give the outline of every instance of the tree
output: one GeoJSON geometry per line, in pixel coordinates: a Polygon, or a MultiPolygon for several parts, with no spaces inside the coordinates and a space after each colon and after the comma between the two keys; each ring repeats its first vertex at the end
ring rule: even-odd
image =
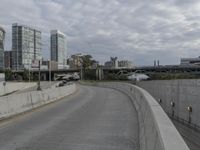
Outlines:
{"type": "Polygon", "coordinates": [[[81,55],[82,61],[82,63],[83,69],[87,69],[91,68],[92,65],[96,62],[92,57],[91,55],[83,55],[82,57],[81,55]]]}
{"type": "Polygon", "coordinates": [[[13,75],[11,70],[10,69],[6,69],[5,72],[5,79],[6,81],[11,80],[13,80],[13,75]]]}

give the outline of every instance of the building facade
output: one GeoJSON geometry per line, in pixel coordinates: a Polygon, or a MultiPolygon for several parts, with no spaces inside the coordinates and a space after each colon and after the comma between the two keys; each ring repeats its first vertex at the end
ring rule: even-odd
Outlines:
{"type": "Polygon", "coordinates": [[[3,70],[4,68],[4,49],[5,35],[5,30],[4,29],[0,27],[0,70],[3,70]]]}
{"type": "Polygon", "coordinates": [[[119,58],[115,57],[110,57],[110,61],[105,62],[105,67],[108,68],[118,68],[118,60],[117,59],[119,58]]]}
{"type": "Polygon", "coordinates": [[[51,44],[51,61],[54,61],[58,63],[58,69],[64,69],[66,67],[67,63],[67,43],[65,34],[64,34],[57,30],[52,30],[51,33],[51,40],[50,38],[51,44]]]}
{"type": "Polygon", "coordinates": [[[13,61],[12,51],[4,51],[4,65],[5,69],[12,69],[12,59],[13,61]]]}
{"type": "Polygon", "coordinates": [[[31,69],[32,63],[34,61],[38,61],[42,59],[41,49],[42,47],[41,31],[39,31],[30,27],[24,25],[20,25],[16,23],[12,25],[12,46],[13,56],[12,65],[13,69],[19,70],[22,69],[31,69]]]}
{"type": "Polygon", "coordinates": [[[134,67],[132,62],[127,60],[122,60],[118,62],[118,67],[121,68],[133,68],[134,67]]]}

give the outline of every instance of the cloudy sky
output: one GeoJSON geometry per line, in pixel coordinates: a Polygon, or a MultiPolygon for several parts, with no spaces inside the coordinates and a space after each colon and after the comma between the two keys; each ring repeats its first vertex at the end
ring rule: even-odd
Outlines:
{"type": "Polygon", "coordinates": [[[110,56],[116,56],[120,59],[127,59],[132,61],[138,65],[152,65],[154,59],[159,59],[162,64],[175,64],[179,63],[180,57],[196,57],[200,55],[200,0],[0,0],[0,25],[4,27],[7,33],[6,36],[6,48],[7,50],[11,49],[11,27],[12,23],[16,22],[34,27],[42,31],[43,47],[43,54],[44,58],[49,58],[49,31],[52,29],[59,29],[67,35],[68,45],[68,55],[79,52],[92,55],[101,62],[108,60],[110,56]]]}

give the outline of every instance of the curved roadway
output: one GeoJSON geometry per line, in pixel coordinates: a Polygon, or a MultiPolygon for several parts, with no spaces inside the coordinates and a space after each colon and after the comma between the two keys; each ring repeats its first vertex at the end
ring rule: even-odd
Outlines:
{"type": "Polygon", "coordinates": [[[44,107],[9,120],[0,122],[0,149],[5,150],[139,150],[138,137],[138,123],[137,114],[128,97],[122,93],[118,91],[106,88],[84,86],[78,85],[78,89],[77,93],[44,107]]]}

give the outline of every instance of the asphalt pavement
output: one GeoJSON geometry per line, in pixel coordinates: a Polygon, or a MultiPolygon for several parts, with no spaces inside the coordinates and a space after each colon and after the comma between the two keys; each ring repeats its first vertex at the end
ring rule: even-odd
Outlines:
{"type": "Polygon", "coordinates": [[[138,122],[137,113],[130,100],[127,96],[120,92],[112,89],[78,85],[78,89],[77,93],[68,97],[64,98],[57,102],[36,110],[9,120],[0,122],[0,150],[139,150],[138,133],[138,122]]]}

